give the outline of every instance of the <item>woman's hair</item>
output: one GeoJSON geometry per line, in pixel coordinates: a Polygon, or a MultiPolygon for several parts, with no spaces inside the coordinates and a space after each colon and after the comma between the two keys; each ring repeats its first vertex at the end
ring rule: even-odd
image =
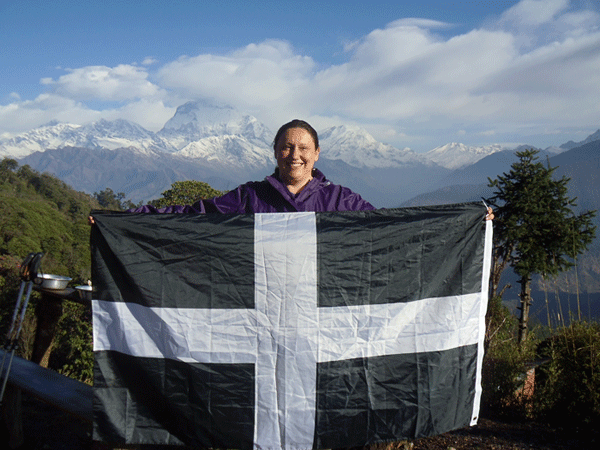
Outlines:
{"type": "Polygon", "coordinates": [[[309,124],[305,121],[297,119],[295,119],[281,126],[277,133],[273,142],[273,149],[276,150],[277,144],[282,135],[284,135],[289,129],[296,128],[302,128],[310,134],[313,139],[315,145],[315,149],[319,148],[319,142],[318,135],[315,129],[309,124]]]}

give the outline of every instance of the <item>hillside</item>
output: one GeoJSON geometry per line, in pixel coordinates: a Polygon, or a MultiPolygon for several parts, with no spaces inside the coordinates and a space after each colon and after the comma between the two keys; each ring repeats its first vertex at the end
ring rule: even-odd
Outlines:
{"type": "Polygon", "coordinates": [[[0,255],[9,255],[20,260],[31,252],[43,252],[42,269],[49,273],[59,273],[70,277],[78,281],[86,281],[90,275],[89,228],[86,221],[90,210],[99,206],[92,196],[74,190],[58,178],[32,170],[29,166],[19,166],[15,160],[3,159],[0,163],[0,207],[3,212],[0,218],[0,255]]]}

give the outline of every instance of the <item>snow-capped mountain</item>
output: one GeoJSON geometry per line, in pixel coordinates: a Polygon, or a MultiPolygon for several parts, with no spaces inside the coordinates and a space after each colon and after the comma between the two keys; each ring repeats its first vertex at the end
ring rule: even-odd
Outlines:
{"type": "Polygon", "coordinates": [[[258,168],[270,165],[274,165],[274,159],[271,152],[266,146],[257,145],[243,136],[237,135],[224,135],[220,136],[209,136],[190,143],[175,154],[185,157],[195,159],[204,159],[211,162],[217,162],[226,165],[232,165],[238,167],[258,168]]]}
{"type": "Polygon", "coordinates": [[[494,144],[486,146],[477,147],[469,146],[459,143],[450,143],[445,145],[437,147],[425,153],[425,157],[443,167],[450,169],[458,169],[473,164],[487,156],[499,151],[506,149],[499,144],[494,144]]]}
{"type": "Polygon", "coordinates": [[[102,148],[111,150],[129,147],[135,148],[142,152],[151,150],[165,152],[173,152],[177,150],[165,139],[145,129],[139,125],[122,119],[111,121],[102,119],[96,122],[82,126],[71,124],[53,122],[11,138],[0,140],[0,156],[21,158],[38,151],[67,147],[102,148]]]}
{"type": "Polygon", "coordinates": [[[180,150],[187,146],[190,142],[195,142],[207,137],[224,136],[240,136],[256,145],[269,147],[273,136],[270,130],[258,121],[255,117],[243,114],[229,106],[220,106],[204,101],[192,101],[178,107],[175,114],[157,134],[167,139],[180,150]]]}
{"type": "MultiPolygon", "coordinates": [[[[157,199],[175,180],[196,179],[208,182],[218,189],[227,190],[249,180],[261,179],[272,172],[275,165],[272,147],[274,133],[253,116],[242,113],[228,106],[215,105],[206,101],[194,101],[180,106],[174,115],[159,132],[153,133],[134,123],[123,120],[108,121],[102,120],[84,126],[53,122],[13,137],[0,138],[0,158],[4,156],[20,159],[34,169],[53,173],[80,191],[93,192],[109,187],[115,192],[123,192],[134,201],[157,199]]],[[[376,206],[394,207],[417,195],[452,184],[477,184],[476,178],[467,170],[477,162],[504,149],[501,145],[474,147],[453,143],[438,147],[425,154],[418,154],[407,148],[401,149],[379,142],[364,129],[348,126],[337,126],[320,131],[321,158],[317,164],[332,182],[344,185],[362,194],[376,206]]],[[[600,138],[600,130],[583,141],[590,142],[600,138]]]]}
{"type": "Polygon", "coordinates": [[[206,101],[196,101],[187,103],[177,108],[176,113],[157,134],[169,142],[178,149],[177,155],[197,159],[204,159],[211,162],[251,168],[258,168],[273,164],[272,152],[269,140],[273,138],[271,132],[253,116],[243,114],[231,107],[215,105],[206,101]]]}
{"type": "Polygon", "coordinates": [[[172,152],[176,151],[172,144],[165,139],[152,132],[145,129],[139,125],[122,119],[111,121],[102,119],[96,122],[83,126],[79,130],[78,140],[73,144],[68,144],[73,146],[95,148],[103,148],[111,150],[119,148],[133,147],[142,150],[151,150],[165,152],[172,152]]]}
{"type": "Polygon", "coordinates": [[[405,166],[418,163],[426,165],[427,159],[407,148],[401,150],[378,141],[363,128],[342,125],[329,128],[319,133],[319,138],[322,157],[334,160],[341,160],[354,167],[365,168],[384,168],[405,166]]]}
{"type": "Polygon", "coordinates": [[[72,124],[52,122],[47,124],[10,138],[0,139],[0,157],[21,158],[38,151],[42,152],[50,148],[56,148],[74,142],[74,138],[77,129],[81,128],[81,126],[72,124]]]}

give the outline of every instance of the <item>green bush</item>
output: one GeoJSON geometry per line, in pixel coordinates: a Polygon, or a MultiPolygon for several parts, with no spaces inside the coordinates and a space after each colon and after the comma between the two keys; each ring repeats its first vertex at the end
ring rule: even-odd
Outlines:
{"type": "Polygon", "coordinates": [[[536,377],[535,410],[538,417],[555,425],[573,430],[592,431],[600,422],[600,323],[575,322],[562,329],[554,336],[539,346],[539,356],[548,359],[547,363],[539,367],[536,377]]]}
{"type": "Polygon", "coordinates": [[[191,180],[174,182],[168,190],[162,193],[162,197],[152,201],[149,203],[159,208],[174,205],[192,205],[200,199],[207,199],[222,195],[223,195],[223,192],[215,189],[205,182],[191,180]]]}
{"type": "Polygon", "coordinates": [[[524,343],[520,345],[517,342],[517,320],[502,303],[500,295],[490,299],[486,320],[486,350],[483,363],[482,378],[482,391],[481,412],[483,416],[516,419],[520,419],[528,416],[530,409],[530,399],[519,393],[524,384],[524,378],[528,368],[527,364],[533,359],[534,355],[535,340],[533,334],[529,335],[524,343]]]}
{"type": "Polygon", "coordinates": [[[91,384],[93,380],[93,367],[92,324],[90,307],[71,302],[65,302],[63,314],[57,327],[57,332],[54,339],[54,345],[49,362],[49,367],[62,374],[86,383],[91,384]]]}

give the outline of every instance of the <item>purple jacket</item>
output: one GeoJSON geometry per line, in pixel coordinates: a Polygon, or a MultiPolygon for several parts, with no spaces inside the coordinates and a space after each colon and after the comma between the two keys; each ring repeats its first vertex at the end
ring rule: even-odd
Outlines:
{"type": "Polygon", "coordinates": [[[223,214],[232,213],[242,214],[247,213],[295,212],[312,211],[316,212],[335,211],[352,211],[375,210],[374,206],[349,189],[342,186],[333,184],[325,178],[324,174],[317,169],[313,169],[313,178],[299,194],[294,196],[278,178],[277,168],[275,173],[258,182],[249,182],[242,185],[222,196],[207,200],[201,200],[190,206],[170,206],[159,209],[149,205],[130,210],[128,212],[151,213],[219,213],[223,214]]]}

